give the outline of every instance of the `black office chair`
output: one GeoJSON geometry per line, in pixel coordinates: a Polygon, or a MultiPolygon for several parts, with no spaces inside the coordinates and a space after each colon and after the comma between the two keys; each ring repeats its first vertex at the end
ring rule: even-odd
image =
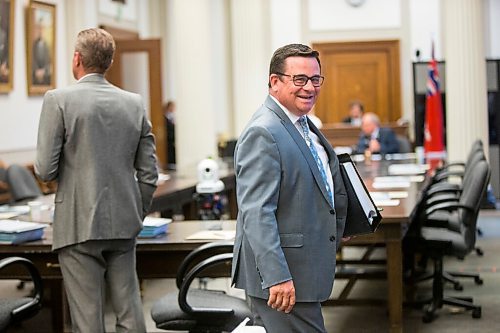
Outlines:
{"type": "Polygon", "coordinates": [[[0,298],[0,332],[7,332],[8,328],[34,316],[38,313],[42,306],[43,289],[42,280],[37,269],[31,261],[27,259],[19,257],[10,257],[0,260],[0,270],[3,270],[10,266],[20,265],[27,269],[34,284],[34,289],[32,296],[28,296],[19,298],[0,298]]]}
{"type": "MultiPolygon", "coordinates": [[[[473,173],[475,169],[475,165],[482,160],[487,160],[480,139],[473,144],[473,145],[466,161],[464,164],[464,169],[460,171],[447,171],[436,175],[441,175],[441,177],[434,176],[435,182],[428,189],[426,193],[426,205],[429,206],[454,199],[457,200],[461,194],[464,186],[466,186],[471,173],[473,173]],[[451,176],[459,177],[461,179],[461,183],[450,183],[445,180],[451,176]]],[[[426,217],[428,221],[433,221],[434,224],[439,224],[443,222],[447,223],[449,228],[456,231],[459,231],[459,223],[453,223],[453,218],[450,218],[449,212],[439,211],[439,210],[432,215],[426,217]]],[[[475,249],[477,254],[481,256],[484,254],[481,248],[477,247],[475,249]]],[[[481,235],[481,231],[478,227],[477,231],[479,235],[481,235]]],[[[483,202],[486,192],[481,199],[483,202]]]]}
{"type": "Polygon", "coordinates": [[[477,156],[475,156],[478,152],[482,152],[484,155],[484,150],[482,140],[478,139],[472,144],[465,162],[459,162],[447,163],[435,171],[433,179],[434,183],[440,182],[452,176],[457,176],[463,178],[465,171],[469,169],[471,164],[477,156]]]}
{"type": "Polygon", "coordinates": [[[411,142],[409,140],[406,136],[400,135],[396,135],[396,138],[398,142],[399,149],[399,153],[409,153],[413,151],[411,142]]]}
{"type": "Polygon", "coordinates": [[[476,227],[481,198],[485,193],[490,176],[490,169],[486,161],[482,160],[477,163],[471,176],[470,182],[463,189],[459,201],[441,202],[426,210],[426,214],[430,215],[438,210],[455,211],[460,223],[460,230],[456,232],[444,227],[421,225],[416,234],[412,233],[405,239],[404,246],[406,252],[411,251],[423,254],[434,261],[433,284],[432,298],[427,302],[428,306],[424,311],[423,321],[427,323],[432,321],[436,316],[436,311],[444,305],[450,305],[463,308],[472,311],[473,318],[481,318],[481,307],[474,304],[471,297],[445,297],[443,290],[443,258],[448,255],[461,259],[474,250],[476,239],[476,227]]]}
{"type": "Polygon", "coordinates": [[[6,173],[6,181],[9,186],[12,199],[14,202],[35,198],[43,195],[41,190],[34,176],[26,167],[20,165],[15,164],[8,166],[6,173]]]}
{"type": "Polygon", "coordinates": [[[219,268],[224,264],[228,269],[232,260],[233,242],[215,242],[203,245],[193,251],[184,259],[179,268],[176,279],[178,291],[167,294],[153,305],[151,315],[156,324],[156,328],[167,330],[197,332],[216,332],[231,331],[246,318],[250,318],[249,324],[252,324],[252,315],[247,302],[243,299],[228,295],[224,292],[218,290],[196,289],[190,288],[191,283],[196,277],[205,276],[210,273],[210,269],[219,268]]]}
{"type": "MultiPolygon", "coordinates": [[[[464,171],[463,175],[463,180],[461,184],[453,184],[442,181],[437,184],[438,187],[431,185],[426,192],[423,205],[426,209],[421,212],[421,216],[417,219],[424,222],[427,227],[446,228],[455,232],[460,232],[462,221],[459,209],[437,209],[430,213],[430,209],[444,203],[449,204],[454,203],[458,203],[462,194],[463,188],[469,187],[474,179],[472,176],[473,171],[479,161],[485,161],[485,157],[481,147],[481,150],[476,152],[473,156],[469,156],[469,160],[466,162],[467,167],[464,171]]],[[[458,272],[443,271],[442,275],[444,282],[453,284],[455,290],[463,290],[463,286],[457,278],[472,278],[476,284],[480,285],[484,283],[479,274],[458,272]]],[[[433,278],[433,273],[420,274],[410,280],[412,284],[425,281],[433,278]]],[[[420,267],[425,267],[427,258],[423,255],[420,260],[420,267]]],[[[475,251],[480,255],[484,254],[479,247],[475,247],[475,251]]]]}

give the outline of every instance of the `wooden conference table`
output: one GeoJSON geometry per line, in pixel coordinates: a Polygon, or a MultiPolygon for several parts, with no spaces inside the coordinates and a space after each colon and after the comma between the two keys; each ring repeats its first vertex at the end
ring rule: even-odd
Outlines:
{"type": "MultiPolygon", "coordinates": [[[[373,184],[376,176],[388,176],[388,167],[393,163],[411,163],[411,161],[393,161],[382,160],[380,161],[371,161],[371,163],[357,163],[357,168],[369,191],[404,191],[408,192],[408,197],[400,199],[399,205],[382,207],[382,221],[375,233],[355,237],[346,243],[346,246],[353,245],[383,245],[386,250],[386,276],[388,285],[387,304],[389,316],[390,333],[402,332],[403,300],[403,268],[402,241],[413,219],[414,219],[422,199],[428,179],[426,178],[424,182],[410,182],[410,187],[401,189],[374,189],[373,184]]],[[[347,299],[341,299],[339,300],[329,300],[324,304],[344,304],[348,305],[367,304],[362,300],[358,302],[347,299]]]]}
{"type": "MultiPolygon", "coordinates": [[[[346,245],[360,245],[381,244],[385,246],[387,253],[387,279],[389,287],[387,301],[390,325],[390,332],[402,332],[403,277],[402,264],[402,240],[416,211],[422,193],[421,188],[423,184],[411,183],[411,187],[404,190],[408,192],[408,197],[400,200],[400,205],[393,207],[385,207],[382,213],[383,219],[378,229],[374,234],[359,236],[349,241],[346,245]]],[[[167,234],[153,239],[139,239],[137,247],[137,271],[140,279],[164,278],[174,278],[179,264],[188,253],[208,240],[186,241],[186,237],[199,230],[206,228],[206,221],[180,221],[171,223],[167,234]]],[[[55,332],[70,332],[69,321],[61,273],[56,254],[51,251],[52,237],[51,227],[48,227],[43,240],[16,245],[0,245],[0,258],[11,256],[23,256],[33,261],[39,270],[45,285],[45,290],[49,295],[52,311],[52,322],[55,332]]],[[[358,164],[358,169],[368,188],[372,191],[373,177],[387,174],[388,161],[372,161],[369,165],[364,163],[358,164]]],[[[26,273],[13,269],[2,272],[2,278],[27,278],[26,273]]],[[[185,198],[186,202],[189,200],[187,192],[193,193],[192,184],[188,184],[189,190],[178,189],[185,198]]],[[[235,229],[235,221],[223,221],[223,229],[235,229]]],[[[164,189],[166,196],[175,201],[176,190],[164,189]]],[[[229,174],[225,180],[230,183],[234,180],[234,176],[229,174]]],[[[163,210],[161,204],[156,203],[157,210],[163,210]]],[[[163,200],[162,196],[157,194],[156,200],[163,200]]],[[[325,306],[336,301],[333,300],[325,302],[325,306]]]]}
{"type": "MultiPolygon", "coordinates": [[[[207,221],[184,221],[180,222],[174,222],[170,224],[166,235],[152,239],[139,239],[137,246],[137,271],[139,279],[168,278],[175,278],[178,267],[185,256],[197,247],[207,242],[206,240],[185,240],[188,236],[207,227],[207,221]]],[[[52,239],[52,229],[49,225],[46,229],[42,240],[15,245],[0,245],[0,258],[12,256],[22,256],[32,261],[38,269],[42,277],[44,285],[44,291],[48,296],[52,317],[53,332],[71,332],[70,323],[62,281],[62,277],[56,253],[51,251],[52,239]]],[[[2,278],[22,279],[28,277],[24,271],[16,267],[2,270],[2,278]]],[[[235,229],[235,221],[223,221],[223,229],[235,229]]]]}

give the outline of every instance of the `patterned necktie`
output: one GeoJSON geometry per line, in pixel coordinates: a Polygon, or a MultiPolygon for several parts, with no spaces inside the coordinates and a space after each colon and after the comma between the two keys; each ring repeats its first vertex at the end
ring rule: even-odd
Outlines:
{"type": "Polygon", "coordinates": [[[313,157],[314,158],[319,169],[321,175],[323,179],[329,197],[329,201],[333,206],[333,197],[332,192],[329,185],[324,167],[316,149],[309,135],[309,128],[307,122],[306,116],[301,116],[299,119],[299,123],[303,129],[304,137],[313,157]]]}

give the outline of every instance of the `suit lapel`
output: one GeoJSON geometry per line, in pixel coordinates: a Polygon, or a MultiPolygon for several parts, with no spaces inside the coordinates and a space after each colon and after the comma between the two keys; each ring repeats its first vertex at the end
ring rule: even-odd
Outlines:
{"type": "Polygon", "coordinates": [[[286,115],[282,109],[269,97],[266,100],[265,104],[268,108],[279,116],[283,125],[293,139],[305,158],[317,184],[321,191],[326,201],[330,203],[327,192],[326,187],[315,160],[312,155],[310,150],[305,141],[295,126],[286,115]]]}

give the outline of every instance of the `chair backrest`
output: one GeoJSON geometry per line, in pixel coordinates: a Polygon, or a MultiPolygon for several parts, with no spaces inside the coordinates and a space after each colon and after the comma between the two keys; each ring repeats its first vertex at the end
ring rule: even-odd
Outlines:
{"type": "Polygon", "coordinates": [[[399,149],[399,153],[409,153],[413,151],[412,146],[408,138],[404,136],[400,135],[396,135],[396,138],[398,142],[399,149]]]}
{"type": "Polygon", "coordinates": [[[43,283],[39,272],[35,265],[28,259],[20,257],[8,257],[0,260],[0,271],[9,266],[22,266],[29,274],[34,285],[33,295],[29,296],[16,298],[0,298],[0,332],[3,332],[7,330],[12,326],[36,315],[42,307],[43,291],[43,283]]]}
{"type": "Polygon", "coordinates": [[[223,276],[229,275],[233,253],[233,245],[231,241],[223,241],[205,244],[195,249],[183,260],[177,273],[177,284],[179,288],[178,292],[170,292],[154,303],[151,309],[151,316],[157,328],[172,331],[211,332],[231,331],[246,318],[253,318],[252,313],[246,300],[227,294],[221,290],[199,289],[190,287],[193,280],[198,277],[223,276]]]}
{"type": "Polygon", "coordinates": [[[489,182],[491,171],[489,166],[486,160],[480,160],[474,165],[474,169],[463,186],[463,190],[459,200],[459,204],[466,208],[459,208],[458,213],[458,217],[460,221],[461,232],[465,239],[468,251],[472,251],[475,246],[476,236],[477,232],[476,227],[481,201],[481,200],[485,193],[489,182]]]}
{"type": "Polygon", "coordinates": [[[35,198],[41,196],[42,192],[34,176],[25,166],[14,164],[9,166],[6,172],[6,181],[9,186],[11,194],[13,201],[18,201],[35,198]]]}
{"type": "Polygon", "coordinates": [[[462,187],[469,183],[471,178],[470,176],[474,173],[476,164],[480,161],[485,161],[486,157],[484,153],[484,150],[481,148],[480,150],[476,150],[473,154],[472,153],[466,162],[462,182],[462,187]]]}

